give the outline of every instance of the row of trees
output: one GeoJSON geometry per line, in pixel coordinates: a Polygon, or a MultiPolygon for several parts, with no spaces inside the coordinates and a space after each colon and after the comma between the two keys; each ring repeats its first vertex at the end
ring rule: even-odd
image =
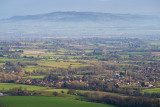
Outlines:
{"type": "Polygon", "coordinates": [[[10,95],[17,96],[33,96],[40,95],[40,93],[28,91],[27,89],[22,89],[22,87],[17,88],[16,86],[14,89],[13,87],[10,91],[10,95]]]}
{"type": "Polygon", "coordinates": [[[115,105],[119,107],[159,107],[160,105],[160,100],[155,98],[139,97],[135,97],[129,96],[131,97],[126,96],[110,94],[105,94],[94,92],[96,93],[91,93],[87,92],[85,93],[73,90],[69,90],[68,93],[68,94],[77,95],[83,96],[87,97],[89,101],[94,102],[108,104],[115,105]]]}
{"type": "Polygon", "coordinates": [[[91,93],[87,95],[87,96],[89,100],[94,102],[103,103],[115,105],[119,107],[160,107],[160,100],[158,99],[149,98],[145,97],[125,97],[121,96],[109,95],[102,96],[97,93],[91,93]]]}

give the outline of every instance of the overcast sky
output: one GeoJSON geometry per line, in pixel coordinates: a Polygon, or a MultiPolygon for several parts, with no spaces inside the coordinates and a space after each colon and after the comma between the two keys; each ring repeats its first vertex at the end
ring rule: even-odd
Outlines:
{"type": "Polygon", "coordinates": [[[135,13],[142,14],[140,13],[148,14],[153,13],[155,14],[159,12],[160,14],[160,0],[0,0],[0,19],[5,18],[6,18],[18,15],[28,15],[46,13],[58,11],[86,11],[97,12],[116,13],[135,13]]]}

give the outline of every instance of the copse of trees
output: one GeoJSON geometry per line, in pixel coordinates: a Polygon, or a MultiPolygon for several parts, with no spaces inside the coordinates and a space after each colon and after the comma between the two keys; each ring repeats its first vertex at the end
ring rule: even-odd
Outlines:
{"type": "Polygon", "coordinates": [[[102,103],[107,104],[115,105],[119,107],[159,107],[160,105],[160,101],[159,99],[151,98],[144,97],[140,96],[141,97],[136,96],[138,97],[130,96],[131,97],[127,96],[123,96],[111,94],[105,94],[96,92],[92,93],[87,92],[83,93],[85,92],[81,92],[71,89],[69,90],[68,90],[67,94],[76,95],[84,96],[87,97],[88,100],[92,102],[102,103]]]}
{"type": "Polygon", "coordinates": [[[31,92],[26,89],[23,90],[22,87],[17,88],[16,86],[14,89],[13,87],[10,91],[10,95],[17,96],[31,96],[40,95],[42,93],[32,92],[31,92]]]}
{"type": "Polygon", "coordinates": [[[89,86],[87,83],[83,82],[75,81],[70,82],[66,83],[65,88],[73,89],[86,90],[90,87],[89,86]]]}
{"type": "Polygon", "coordinates": [[[115,105],[119,107],[159,107],[160,105],[160,100],[158,99],[149,98],[145,97],[130,97],[120,96],[116,95],[118,96],[112,95],[105,95],[97,93],[89,93],[87,96],[88,100],[91,101],[101,103],[103,103],[115,105]]]}
{"type": "Polygon", "coordinates": [[[53,94],[54,96],[58,96],[58,92],[54,91],[53,94]]]}
{"type": "Polygon", "coordinates": [[[14,96],[28,96],[32,94],[26,90],[27,89],[23,90],[22,87],[17,88],[16,86],[14,89],[13,87],[10,91],[10,94],[14,96]]]}
{"type": "Polygon", "coordinates": [[[144,92],[143,96],[145,97],[152,98],[160,98],[160,93],[150,93],[144,92]]]}
{"type": "Polygon", "coordinates": [[[72,89],[69,89],[67,93],[67,94],[76,95],[77,93],[77,91],[72,89]]]}
{"type": "Polygon", "coordinates": [[[52,81],[58,80],[58,76],[53,73],[51,73],[47,76],[43,78],[45,79],[43,80],[52,81]]]}
{"type": "Polygon", "coordinates": [[[0,82],[8,82],[10,83],[13,82],[11,83],[16,82],[14,81],[21,79],[24,75],[25,77],[25,72],[15,72],[13,73],[8,74],[6,73],[7,74],[2,74],[0,77],[0,82]]]}

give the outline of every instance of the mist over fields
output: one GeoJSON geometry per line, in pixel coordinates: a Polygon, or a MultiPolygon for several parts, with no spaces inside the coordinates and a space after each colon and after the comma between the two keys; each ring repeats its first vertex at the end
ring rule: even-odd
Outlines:
{"type": "Polygon", "coordinates": [[[122,36],[127,37],[145,37],[145,35],[157,36],[160,32],[160,16],[156,15],[150,15],[128,14],[121,14],[109,13],[87,12],[53,12],[51,13],[34,15],[20,16],[16,16],[6,19],[4,19],[0,20],[0,34],[1,36],[8,35],[14,35],[18,36],[27,35],[33,35],[35,36],[40,35],[44,35],[44,34],[48,37],[60,37],[66,36],[69,37],[88,37],[92,36],[105,37],[111,36],[112,37],[122,36]]]}

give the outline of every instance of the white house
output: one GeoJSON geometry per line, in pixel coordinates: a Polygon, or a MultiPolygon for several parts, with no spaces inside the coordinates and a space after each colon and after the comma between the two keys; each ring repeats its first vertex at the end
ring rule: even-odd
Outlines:
{"type": "Polygon", "coordinates": [[[2,95],[4,94],[0,92],[0,97],[4,96],[2,95]]]}

